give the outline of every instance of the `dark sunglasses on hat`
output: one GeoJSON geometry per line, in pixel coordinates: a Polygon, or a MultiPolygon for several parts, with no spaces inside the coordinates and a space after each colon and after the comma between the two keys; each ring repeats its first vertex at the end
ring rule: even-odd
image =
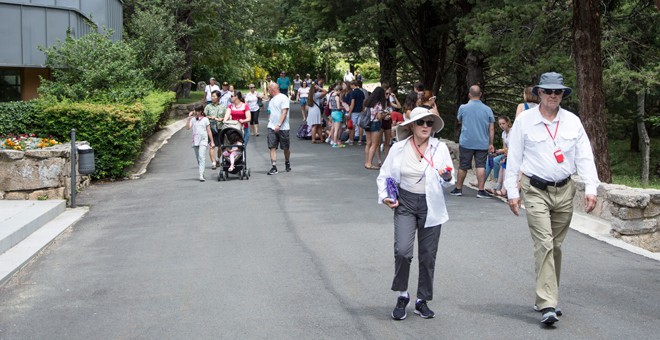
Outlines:
{"type": "Polygon", "coordinates": [[[420,120],[422,119],[415,121],[416,125],[419,126],[424,126],[426,124],[427,127],[432,127],[434,124],[434,120],[420,120]]]}
{"type": "Polygon", "coordinates": [[[550,95],[554,93],[556,95],[560,95],[565,91],[562,89],[540,89],[541,91],[547,95],[550,95]]]}

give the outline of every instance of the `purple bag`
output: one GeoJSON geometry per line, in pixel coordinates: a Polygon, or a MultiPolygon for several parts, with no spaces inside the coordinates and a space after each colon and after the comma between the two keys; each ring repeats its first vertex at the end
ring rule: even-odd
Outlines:
{"type": "Polygon", "coordinates": [[[386,179],[386,183],[387,197],[396,201],[398,196],[398,188],[396,183],[393,178],[389,177],[386,179]]]}

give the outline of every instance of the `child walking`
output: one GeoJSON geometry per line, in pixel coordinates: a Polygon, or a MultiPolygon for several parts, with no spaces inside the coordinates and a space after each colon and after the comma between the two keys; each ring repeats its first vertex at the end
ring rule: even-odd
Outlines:
{"type": "Polygon", "coordinates": [[[190,130],[192,127],[192,140],[193,148],[198,163],[199,175],[199,179],[201,182],[205,181],[204,172],[206,164],[205,163],[207,150],[209,142],[212,149],[214,147],[213,136],[210,127],[210,123],[207,117],[203,115],[204,107],[199,104],[194,107],[194,111],[191,111],[187,119],[186,129],[190,130]]]}

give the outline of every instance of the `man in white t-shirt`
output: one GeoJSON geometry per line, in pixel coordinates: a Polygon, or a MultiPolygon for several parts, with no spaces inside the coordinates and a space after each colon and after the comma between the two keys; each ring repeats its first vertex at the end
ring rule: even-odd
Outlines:
{"type": "Polygon", "coordinates": [[[350,70],[351,69],[347,70],[343,78],[345,82],[352,82],[354,80],[354,76],[350,70]]]}
{"type": "Polygon", "coordinates": [[[287,172],[291,171],[290,162],[290,152],[289,148],[290,144],[289,131],[290,131],[289,118],[289,98],[280,92],[278,83],[272,83],[268,85],[268,90],[271,97],[268,108],[269,117],[268,122],[268,131],[267,140],[272,166],[267,175],[274,175],[278,173],[276,165],[276,153],[278,145],[283,150],[285,158],[285,169],[287,172]]]}
{"type": "Polygon", "coordinates": [[[212,102],[211,95],[214,90],[220,91],[220,87],[216,84],[216,82],[215,78],[211,77],[209,83],[209,85],[206,85],[205,88],[204,93],[205,91],[205,96],[206,104],[210,104],[212,102]]]}

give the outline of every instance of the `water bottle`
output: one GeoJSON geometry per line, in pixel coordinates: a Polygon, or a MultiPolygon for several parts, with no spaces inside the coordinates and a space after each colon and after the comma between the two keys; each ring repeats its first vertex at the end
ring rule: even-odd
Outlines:
{"type": "Polygon", "coordinates": [[[490,154],[489,152],[488,157],[488,167],[492,169],[494,166],[494,159],[493,154],[490,154]]]}

